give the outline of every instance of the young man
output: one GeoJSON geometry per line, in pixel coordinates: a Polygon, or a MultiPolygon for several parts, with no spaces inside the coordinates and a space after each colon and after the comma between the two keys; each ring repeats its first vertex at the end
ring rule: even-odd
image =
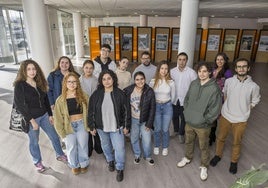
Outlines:
{"type": "Polygon", "coordinates": [[[240,154],[242,138],[244,134],[247,125],[247,121],[250,115],[250,112],[253,107],[259,103],[260,99],[260,88],[252,79],[248,74],[248,72],[250,69],[248,60],[244,58],[240,58],[235,61],[235,70],[237,74],[230,78],[226,80],[224,88],[224,97],[225,101],[222,108],[221,112],[221,116],[219,122],[219,128],[217,137],[216,142],[216,153],[214,157],[210,162],[210,166],[216,166],[221,159],[226,138],[231,129],[233,137],[231,162],[229,172],[233,174],[237,174],[237,164],[240,154]]]}
{"type": "Polygon", "coordinates": [[[173,103],[173,117],[174,135],[180,134],[179,135],[179,140],[181,144],[183,144],[185,139],[184,140],[185,128],[185,121],[183,111],[184,111],[184,107],[183,105],[185,96],[191,83],[191,82],[197,78],[196,72],[192,69],[191,68],[186,66],[188,59],[188,55],[184,52],[182,52],[177,55],[177,67],[171,69],[171,76],[175,83],[176,94],[175,98],[176,103],[173,103]]]}
{"type": "Polygon", "coordinates": [[[210,157],[209,148],[209,136],[212,124],[212,123],[218,116],[220,112],[221,106],[221,92],[215,80],[210,78],[212,70],[208,63],[202,63],[198,65],[198,79],[194,80],[191,84],[186,96],[184,100],[184,112],[186,124],[185,129],[186,142],[185,143],[185,155],[179,163],[177,163],[177,167],[183,167],[187,164],[190,163],[193,157],[196,136],[198,137],[200,152],[201,150],[201,163],[200,167],[201,171],[200,176],[201,180],[206,180],[208,176],[207,171],[209,164],[210,157]]]}
{"type": "Polygon", "coordinates": [[[148,51],[144,51],[141,55],[141,64],[137,67],[136,68],[132,74],[132,81],[134,84],[133,74],[134,76],[136,72],[140,71],[144,73],[146,78],[146,82],[148,85],[151,80],[155,75],[156,69],[156,65],[155,67],[152,63],[151,65],[151,57],[149,52],[148,51]]]}
{"type": "Polygon", "coordinates": [[[105,70],[111,69],[109,70],[115,71],[116,69],[116,65],[114,61],[109,57],[111,50],[111,48],[109,44],[103,44],[101,47],[100,52],[100,56],[98,56],[93,60],[94,64],[94,70],[93,74],[98,78],[100,73],[105,70]]]}

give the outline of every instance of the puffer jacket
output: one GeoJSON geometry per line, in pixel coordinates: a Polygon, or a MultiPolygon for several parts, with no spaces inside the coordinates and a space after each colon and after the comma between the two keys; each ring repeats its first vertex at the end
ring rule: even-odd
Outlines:
{"type": "MultiPolygon", "coordinates": [[[[140,117],[139,119],[140,123],[146,122],[145,126],[148,128],[153,129],[154,118],[155,116],[156,104],[155,95],[153,89],[149,87],[146,83],[142,92],[140,104],[140,117]]],[[[126,94],[129,101],[132,93],[135,87],[135,84],[133,84],[128,87],[124,89],[124,91],[126,94]]]]}

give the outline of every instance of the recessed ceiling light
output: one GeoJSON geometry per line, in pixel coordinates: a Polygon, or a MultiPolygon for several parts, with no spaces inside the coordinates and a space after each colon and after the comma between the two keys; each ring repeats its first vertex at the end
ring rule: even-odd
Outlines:
{"type": "Polygon", "coordinates": [[[214,16],[216,15],[211,15],[212,18],[216,17],[214,16]]]}

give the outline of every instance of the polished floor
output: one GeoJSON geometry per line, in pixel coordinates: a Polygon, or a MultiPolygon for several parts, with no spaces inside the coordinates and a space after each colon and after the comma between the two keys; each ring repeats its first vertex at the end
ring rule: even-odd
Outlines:
{"type": "MultiPolygon", "coordinates": [[[[208,171],[208,177],[207,181],[202,182],[199,177],[200,153],[198,147],[196,147],[194,159],[190,164],[181,169],[177,168],[176,164],[184,155],[184,145],[179,144],[178,137],[171,138],[169,150],[169,155],[165,157],[161,155],[152,157],[155,159],[155,166],[148,165],[143,159],[138,166],[133,163],[134,158],[131,150],[130,143],[127,142],[125,176],[124,181],[119,184],[116,180],[116,172],[109,172],[103,155],[99,155],[94,152],[90,160],[90,166],[89,171],[85,174],[74,176],[66,165],[60,162],[55,159],[55,154],[47,137],[41,130],[40,139],[40,144],[44,164],[49,168],[44,174],[37,173],[32,163],[28,148],[28,139],[26,134],[12,131],[8,129],[13,95],[13,90],[12,83],[16,75],[16,68],[7,66],[0,68],[0,137],[0,187],[7,188],[15,188],[23,187],[27,188],[34,187],[40,188],[81,187],[107,188],[112,187],[144,188],[148,187],[159,188],[223,188],[228,187],[240,176],[253,165],[256,167],[263,163],[268,164],[268,110],[268,64],[264,64],[258,63],[253,66],[251,73],[254,79],[261,87],[261,103],[253,109],[243,141],[242,152],[238,168],[238,172],[235,176],[228,172],[230,157],[231,138],[229,135],[226,145],[223,158],[217,167],[210,167],[208,171]]],[[[211,157],[214,155],[215,143],[211,148],[211,157]]]]}

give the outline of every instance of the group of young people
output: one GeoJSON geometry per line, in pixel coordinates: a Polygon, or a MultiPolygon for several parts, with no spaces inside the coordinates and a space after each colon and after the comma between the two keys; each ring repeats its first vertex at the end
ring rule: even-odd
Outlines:
{"type": "Polygon", "coordinates": [[[221,160],[223,148],[227,134],[231,128],[234,137],[232,157],[230,169],[230,173],[236,173],[242,138],[250,111],[260,100],[259,87],[252,80],[248,74],[249,68],[249,62],[245,59],[239,59],[235,61],[235,70],[237,74],[232,77],[232,73],[228,67],[228,58],[224,53],[220,53],[216,56],[214,69],[207,63],[198,64],[197,73],[186,65],[188,58],[187,54],[183,52],[177,55],[177,67],[170,70],[168,61],[162,61],[157,67],[152,64],[149,52],[143,52],[141,56],[141,64],[134,71],[132,75],[127,70],[129,60],[125,57],[121,58],[118,68],[109,56],[111,48],[108,44],[102,44],[100,51],[100,55],[93,60],[86,60],[83,64],[83,72],[81,76],[75,71],[70,59],[64,55],[59,59],[56,69],[50,73],[46,81],[40,66],[34,60],[26,60],[22,62],[15,82],[14,101],[18,109],[30,124],[30,130],[28,134],[30,142],[30,151],[34,164],[39,172],[43,172],[46,168],[43,164],[38,142],[40,127],[45,131],[51,141],[56,153],[56,159],[68,164],[74,174],[87,173],[89,165],[89,159],[94,148],[98,154],[104,153],[110,172],[117,170],[116,179],[119,183],[124,178],[125,156],[125,137],[129,135],[134,155],[134,163],[138,165],[143,157],[150,165],[154,165],[152,154],[159,155],[161,148],[163,156],[167,156],[170,136],[169,130],[172,119],[174,127],[174,135],[179,135],[179,140],[181,144],[185,143],[185,156],[176,166],[183,167],[192,161],[196,136],[198,137],[201,154],[201,170],[200,177],[202,181],[207,179],[207,170],[209,163],[214,167],[221,160]],[[216,156],[210,161],[209,145],[216,141],[216,156]],[[62,150],[60,138],[66,143],[66,156],[62,150]],[[215,132],[218,120],[220,121],[217,138],[215,132]],[[152,150],[152,134],[154,143],[152,150]]]}

